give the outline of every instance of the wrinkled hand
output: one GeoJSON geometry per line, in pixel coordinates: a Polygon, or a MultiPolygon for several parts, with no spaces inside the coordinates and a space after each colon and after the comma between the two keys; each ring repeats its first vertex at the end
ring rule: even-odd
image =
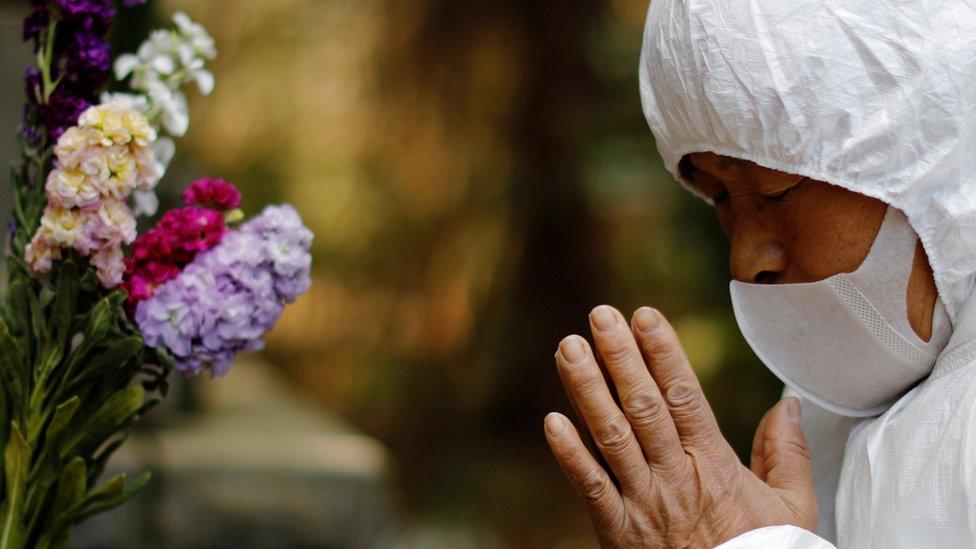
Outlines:
{"type": "Polygon", "coordinates": [[[751,470],[744,467],[720,432],[712,412],[672,327],[658,311],[645,307],[636,312],[629,327],[620,312],[606,305],[593,310],[589,319],[597,351],[618,394],[619,406],[586,340],[572,335],[561,341],[556,357],[558,371],[569,396],[617,481],[589,453],[572,423],[558,412],[546,416],[545,433],[552,451],[576,491],[584,500],[603,547],[712,547],[743,533],[764,526],[789,524],[814,530],[818,514],[812,482],[808,449],[800,426],[800,404],[795,398],[784,399],[765,414],[758,428],[752,450],[751,470]]]}

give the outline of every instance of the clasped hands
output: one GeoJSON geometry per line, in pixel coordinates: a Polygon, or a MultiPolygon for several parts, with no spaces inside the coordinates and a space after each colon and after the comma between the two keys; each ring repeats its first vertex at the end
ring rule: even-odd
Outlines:
{"type": "Polygon", "coordinates": [[[596,353],[583,337],[572,335],[561,341],[556,356],[557,369],[571,401],[607,465],[609,472],[589,452],[573,424],[561,413],[550,413],[545,420],[545,434],[553,454],[587,508],[602,547],[713,547],[757,527],[789,524],[812,530],[816,527],[818,512],[812,484],[809,453],[800,424],[800,404],[795,398],[784,398],[761,419],[753,444],[750,469],[744,466],[721,434],[712,411],[671,325],[658,311],[647,307],[637,310],[630,323],[613,307],[599,306],[589,314],[596,353]],[[617,389],[615,398],[608,383],[617,389]],[[609,378],[601,370],[601,362],[609,378]]]}

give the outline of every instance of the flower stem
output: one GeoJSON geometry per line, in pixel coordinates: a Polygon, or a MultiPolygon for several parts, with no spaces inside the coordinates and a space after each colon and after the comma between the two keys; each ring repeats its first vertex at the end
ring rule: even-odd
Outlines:
{"type": "Polygon", "coordinates": [[[46,31],[45,44],[42,50],[38,52],[38,67],[41,73],[42,79],[42,97],[45,104],[49,102],[51,95],[59,82],[52,81],[51,75],[51,66],[53,57],[54,43],[56,33],[57,21],[53,21],[46,31]]]}

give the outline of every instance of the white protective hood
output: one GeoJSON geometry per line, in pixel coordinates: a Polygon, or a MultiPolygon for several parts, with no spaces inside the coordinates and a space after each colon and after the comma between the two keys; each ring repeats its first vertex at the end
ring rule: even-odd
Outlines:
{"type": "Polygon", "coordinates": [[[976,271],[976,0],[651,0],[640,64],[640,87],[644,110],[667,169],[679,179],[678,162],[688,153],[709,151],[752,161],[763,166],[828,182],[881,200],[905,212],[927,252],[944,305],[954,322],[971,292],[976,271]]]}
{"type": "MultiPolygon", "coordinates": [[[[680,180],[678,162],[688,153],[710,151],[827,182],[882,200],[905,213],[927,251],[941,298],[953,322],[953,333],[932,374],[880,417],[855,424],[850,420],[804,405],[804,426],[813,454],[814,477],[821,508],[820,535],[845,547],[975,547],[976,539],[976,417],[976,233],[976,0],[651,0],[640,64],[640,85],[644,110],[667,169],[680,180]]],[[[754,530],[722,547],[829,548],[827,542],[797,528],[785,526],[754,530]]]]}

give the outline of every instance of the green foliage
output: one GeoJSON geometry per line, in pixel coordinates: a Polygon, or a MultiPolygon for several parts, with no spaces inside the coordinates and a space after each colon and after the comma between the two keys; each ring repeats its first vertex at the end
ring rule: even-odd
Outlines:
{"type": "MultiPolygon", "coordinates": [[[[25,249],[38,228],[46,202],[43,190],[52,165],[52,145],[38,126],[37,103],[29,103],[24,122],[39,129],[40,143],[21,138],[21,162],[11,170],[14,230],[6,251],[8,282],[0,311],[0,523],[0,549],[66,547],[73,526],[84,518],[119,505],[132,497],[148,482],[148,473],[127,484],[121,475],[98,486],[97,481],[111,455],[123,442],[126,428],[159,400],[146,398],[147,390],[165,395],[172,359],[144,346],[137,328],[129,322],[124,308],[125,292],[102,290],[88,261],[71,255],[58,263],[51,277],[36,277],[25,264],[25,249]]],[[[53,23],[36,58],[43,80],[38,104],[49,97],[56,83],[50,80],[54,29],[53,23]]]]}
{"type": "Polygon", "coordinates": [[[144,346],[137,330],[129,321],[124,311],[124,295],[121,291],[105,292],[92,282],[90,266],[75,257],[63,260],[51,280],[37,280],[22,269],[13,269],[0,321],[0,442],[4,449],[0,470],[3,476],[0,510],[0,549],[27,547],[64,547],[76,522],[121,504],[135,495],[149,481],[147,473],[127,484],[121,475],[98,486],[96,482],[107,461],[124,438],[124,430],[156,401],[146,399],[146,390],[163,392],[170,361],[144,346]]]}

